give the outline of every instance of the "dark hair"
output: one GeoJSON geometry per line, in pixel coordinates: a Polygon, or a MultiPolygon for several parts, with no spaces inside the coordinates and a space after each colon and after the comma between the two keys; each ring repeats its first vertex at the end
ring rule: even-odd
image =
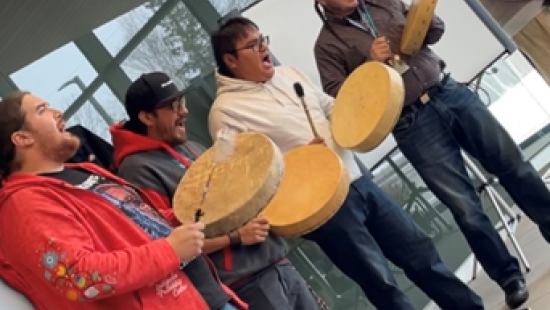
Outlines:
{"type": "Polygon", "coordinates": [[[137,117],[133,118],[131,118],[124,123],[123,128],[136,134],[142,135],[145,136],[147,135],[147,126],[137,117]]]}
{"type": "Polygon", "coordinates": [[[232,54],[236,55],[236,50],[235,52],[237,42],[245,37],[251,29],[257,30],[260,28],[254,22],[247,18],[243,17],[235,17],[229,19],[221,24],[219,29],[211,34],[211,44],[215,60],[220,74],[232,77],[232,73],[224,62],[223,57],[226,54],[232,54]]]}
{"type": "Polygon", "coordinates": [[[4,97],[0,103],[0,179],[4,179],[15,170],[19,169],[20,163],[16,162],[16,158],[15,146],[11,140],[13,133],[24,128],[26,121],[26,117],[25,113],[22,109],[22,104],[24,96],[31,94],[25,91],[15,91],[4,97]]]}

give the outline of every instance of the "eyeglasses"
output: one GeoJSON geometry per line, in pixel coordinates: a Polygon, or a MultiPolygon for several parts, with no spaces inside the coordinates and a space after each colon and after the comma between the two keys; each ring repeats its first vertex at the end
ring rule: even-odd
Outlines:
{"type": "Polygon", "coordinates": [[[269,36],[265,36],[261,35],[258,39],[253,40],[243,47],[235,50],[235,52],[242,51],[240,50],[250,49],[255,52],[259,52],[261,48],[265,45],[266,47],[269,46],[269,36]]]}
{"type": "Polygon", "coordinates": [[[186,107],[186,103],[184,95],[169,102],[160,103],[155,109],[162,109],[169,108],[174,112],[179,112],[183,111],[186,107]]]}

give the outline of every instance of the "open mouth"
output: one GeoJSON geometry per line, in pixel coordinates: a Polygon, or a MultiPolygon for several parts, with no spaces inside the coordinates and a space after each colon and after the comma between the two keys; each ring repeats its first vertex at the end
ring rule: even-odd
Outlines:
{"type": "Polygon", "coordinates": [[[269,54],[268,54],[262,58],[262,64],[269,66],[273,65],[272,64],[271,58],[269,54]]]}
{"type": "Polygon", "coordinates": [[[175,124],[178,127],[182,127],[182,129],[185,125],[186,119],[184,118],[177,120],[175,124]]]}

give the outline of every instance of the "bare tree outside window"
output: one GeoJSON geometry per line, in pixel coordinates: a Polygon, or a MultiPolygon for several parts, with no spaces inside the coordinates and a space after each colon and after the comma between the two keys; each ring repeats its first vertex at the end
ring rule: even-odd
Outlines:
{"type": "MultiPolygon", "coordinates": [[[[155,71],[163,71],[173,78],[176,84],[182,88],[186,88],[192,78],[210,73],[215,67],[210,44],[209,35],[183,3],[177,5],[139,45],[124,62],[122,66],[130,76],[136,77],[146,72],[155,71]]],[[[163,3],[163,0],[152,0],[140,7],[120,18],[120,24],[127,36],[126,41],[136,32],[163,3]]],[[[241,9],[259,0],[209,0],[220,14],[224,14],[236,8],[241,9]]]]}

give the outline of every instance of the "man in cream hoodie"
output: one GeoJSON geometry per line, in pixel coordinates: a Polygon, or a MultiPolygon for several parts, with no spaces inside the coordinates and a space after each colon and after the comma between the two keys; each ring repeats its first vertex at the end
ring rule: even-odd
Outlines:
{"type": "Polygon", "coordinates": [[[218,93],[209,116],[209,128],[211,136],[215,138],[218,131],[225,127],[229,127],[240,132],[251,131],[266,134],[285,152],[298,147],[314,143],[323,143],[339,154],[350,173],[352,181],[347,200],[330,221],[305,237],[317,243],[337,266],[360,286],[373,305],[380,310],[414,310],[411,300],[398,288],[388,264],[387,259],[404,270],[409,278],[444,310],[484,310],[481,299],[454,275],[442,262],[429,236],[419,228],[407,213],[367,177],[362,176],[351,152],[340,148],[333,141],[330,129],[330,117],[332,112],[333,98],[325,94],[302,73],[291,67],[274,67],[268,47],[268,37],[263,36],[256,25],[246,18],[238,17],[227,21],[210,39],[219,71],[217,75],[218,93]],[[322,139],[314,139],[305,114],[292,86],[299,81],[305,90],[305,99],[316,127],[322,139]]]}

